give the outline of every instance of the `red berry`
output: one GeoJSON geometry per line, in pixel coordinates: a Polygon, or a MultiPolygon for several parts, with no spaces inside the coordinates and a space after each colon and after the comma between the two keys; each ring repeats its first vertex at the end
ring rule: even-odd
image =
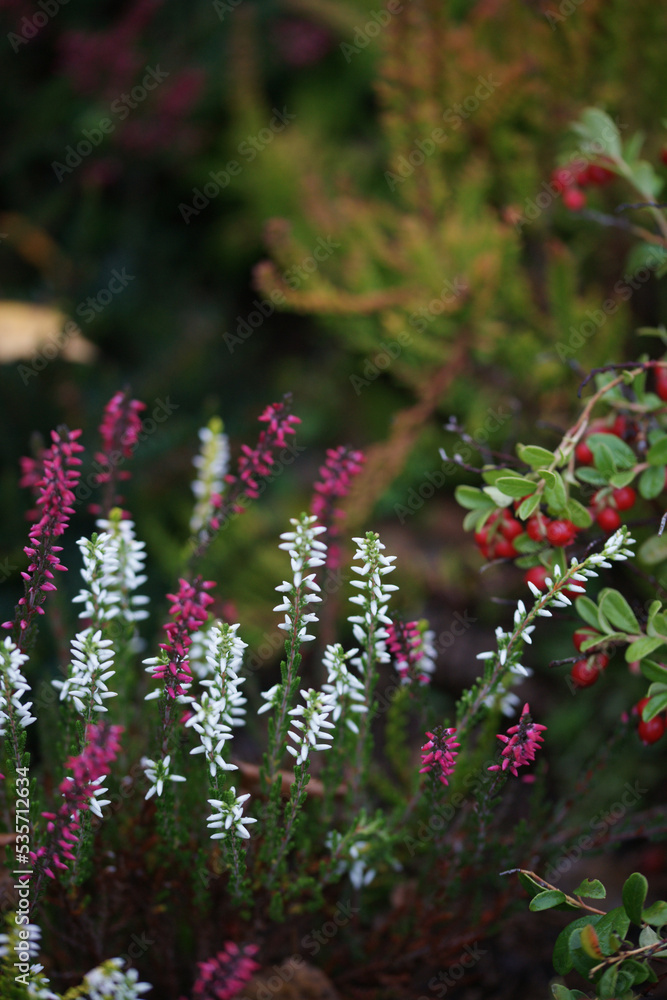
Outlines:
{"type": "Polygon", "coordinates": [[[587,687],[595,683],[599,677],[599,672],[593,664],[587,659],[580,659],[575,662],[571,671],[571,677],[576,687],[581,688],[587,687]]]}
{"type": "Polygon", "coordinates": [[[552,172],[551,179],[553,185],[559,193],[563,192],[573,184],[574,179],[571,171],[565,167],[559,167],[552,172]]]}
{"type": "Polygon", "coordinates": [[[517,519],[510,517],[505,518],[500,530],[505,539],[511,541],[524,531],[522,524],[517,519]]]}
{"type": "Polygon", "coordinates": [[[645,705],[649,703],[650,699],[649,697],[643,697],[633,706],[632,711],[632,715],[638,715],[641,721],[642,717],[642,712],[645,705]]]}
{"type": "Polygon", "coordinates": [[[667,165],[667,147],[663,147],[660,154],[660,157],[663,163],[663,164],[667,165]]]}
{"type": "Polygon", "coordinates": [[[590,184],[599,186],[603,186],[613,180],[615,176],[614,172],[602,166],[595,164],[590,164],[587,169],[587,179],[590,184]]]}
{"type": "Polygon", "coordinates": [[[572,211],[579,211],[586,205],[586,196],[582,191],[576,188],[570,188],[563,193],[563,203],[565,207],[572,211]]]}
{"type": "Polygon", "coordinates": [[[570,520],[554,520],[547,528],[546,533],[549,543],[554,546],[567,546],[573,542],[577,533],[577,529],[570,520]]]}
{"type": "Polygon", "coordinates": [[[637,731],[640,738],[645,745],[649,745],[654,743],[662,737],[665,731],[665,719],[660,715],[653,717],[650,721],[640,721],[637,731]]]}
{"type": "Polygon", "coordinates": [[[612,494],[616,507],[620,511],[625,511],[631,509],[634,505],[636,501],[636,491],[630,486],[626,486],[614,490],[612,494]]]}
{"type": "Polygon", "coordinates": [[[528,569],[524,576],[524,581],[527,583],[531,583],[540,590],[547,590],[546,579],[550,575],[544,566],[535,566],[528,569]]]}
{"type": "Polygon", "coordinates": [[[602,653],[596,653],[590,657],[591,663],[598,671],[603,671],[607,667],[609,662],[609,658],[606,654],[602,653]]]}
{"type": "Polygon", "coordinates": [[[611,533],[617,530],[620,526],[622,522],[618,513],[610,507],[604,507],[596,513],[596,520],[599,526],[607,533],[611,533]]]}
{"type": "Polygon", "coordinates": [[[601,633],[591,628],[583,628],[576,630],[573,634],[573,642],[578,652],[580,652],[582,644],[586,641],[597,637],[601,638],[601,633]]]}
{"type": "Polygon", "coordinates": [[[512,558],[516,556],[517,552],[511,540],[504,537],[497,537],[497,538],[494,548],[494,555],[498,558],[512,558]]]}
{"type": "Polygon", "coordinates": [[[546,537],[547,528],[551,521],[539,512],[529,518],[526,526],[526,530],[530,538],[534,541],[544,541],[546,537]]]}
{"type": "Polygon", "coordinates": [[[667,401],[667,369],[660,367],[656,369],[655,373],[656,393],[663,401],[667,401]]]}
{"type": "Polygon", "coordinates": [[[623,439],[627,430],[627,419],[623,414],[618,414],[615,419],[610,431],[615,435],[623,439]]]}
{"type": "Polygon", "coordinates": [[[580,465],[592,465],[594,460],[594,455],[588,444],[584,440],[575,447],[575,456],[580,465]]]}

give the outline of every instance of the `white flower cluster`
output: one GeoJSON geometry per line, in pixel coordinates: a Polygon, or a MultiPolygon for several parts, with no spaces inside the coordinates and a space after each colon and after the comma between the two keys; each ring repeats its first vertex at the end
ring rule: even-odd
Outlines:
{"type": "Polygon", "coordinates": [[[328,669],[327,680],[322,686],[323,691],[331,696],[334,706],[331,716],[333,722],[338,722],[343,714],[346,726],[353,732],[359,734],[359,729],[355,721],[351,718],[349,713],[362,713],[367,711],[367,707],[364,703],[364,686],[357,676],[351,673],[346,662],[357,653],[357,648],[344,653],[342,646],[337,643],[326,647],[323,657],[323,665],[328,669]]]}
{"type": "Polygon", "coordinates": [[[73,599],[73,603],[84,603],[84,608],[79,614],[79,618],[90,619],[93,624],[99,626],[120,614],[119,606],[120,595],[113,583],[119,567],[116,548],[111,535],[106,532],[94,535],[89,539],[84,537],[76,541],[84,560],[81,575],[88,588],[82,588],[73,599]]]}
{"type": "Polygon", "coordinates": [[[245,679],[239,676],[237,671],[241,668],[243,652],[247,645],[236,635],[239,625],[223,624],[211,627],[206,634],[206,661],[212,677],[203,679],[200,684],[207,689],[198,702],[193,696],[181,696],[178,701],[190,705],[193,713],[184,725],[194,727],[200,736],[201,745],[191,750],[191,754],[205,753],[209,764],[211,777],[215,777],[217,768],[224,770],[237,770],[236,765],[226,763],[220,754],[224,745],[232,736],[232,727],[244,725],[246,700],[238,689],[245,679]]]}
{"type": "Polygon", "coordinates": [[[243,839],[249,839],[250,835],[246,828],[248,824],[258,822],[254,817],[243,816],[243,804],[250,796],[249,792],[237,797],[233,786],[223,799],[208,799],[209,803],[216,811],[207,818],[207,824],[210,830],[217,830],[211,834],[211,839],[220,839],[226,837],[231,828],[243,839]]]}
{"type": "MultiPolygon", "coordinates": [[[[634,555],[628,546],[635,542],[624,525],[605,541],[601,552],[588,555],[581,563],[573,556],[564,585],[548,597],[529,580],[527,584],[535,599],[535,605],[528,609],[522,600],[518,600],[513,619],[514,632],[506,632],[500,628],[496,628],[497,651],[481,652],[476,659],[485,660],[497,658],[501,667],[507,665],[508,673],[494,686],[494,690],[482,701],[488,707],[493,707],[500,697],[502,713],[511,716],[522,699],[507,690],[508,686],[518,683],[520,678],[530,676],[531,671],[518,661],[522,640],[530,645],[535,625],[521,626],[531,613],[541,617],[553,617],[547,606],[565,608],[573,603],[563,590],[575,595],[586,593],[583,585],[588,578],[598,577],[597,568],[611,568],[612,562],[625,560],[634,555]],[[518,629],[519,635],[508,658],[508,646],[518,629]]],[[[552,577],[545,577],[547,593],[556,587],[560,578],[565,575],[556,563],[552,577]]]]}
{"type": "Polygon", "coordinates": [[[198,470],[196,479],[192,482],[192,488],[196,501],[190,523],[190,531],[195,534],[207,525],[213,511],[211,500],[213,494],[221,494],[224,489],[224,477],[228,469],[229,457],[229,447],[227,435],[222,432],[223,423],[219,417],[213,417],[207,426],[199,430],[200,452],[193,459],[193,464],[198,470]]]}
{"type": "Polygon", "coordinates": [[[332,712],[336,703],[333,695],[309,689],[300,692],[306,704],[297,706],[289,711],[289,716],[296,717],[290,724],[296,731],[290,730],[288,735],[296,744],[297,748],[287,745],[286,750],[297,759],[295,763],[299,765],[304,764],[308,757],[310,750],[325,750],[330,748],[331,742],[316,742],[324,740],[329,741],[333,739],[332,733],[320,731],[324,729],[335,729],[335,725],[327,720],[327,716],[332,712]]]}
{"type": "MultiPolygon", "coordinates": [[[[338,875],[347,873],[354,888],[358,890],[372,882],[376,874],[376,870],[368,866],[364,856],[368,851],[370,846],[368,841],[361,839],[357,839],[346,849],[345,856],[338,861],[335,871],[338,875]]],[[[327,835],[325,843],[334,855],[339,851],[344,836],[337,831],[333,831],[327,835]]]]}
{"type": "Polygon", "coordinates": [[[37,720],[30,713],[32,702],[23,704],[21,700],[24,694],[31,689],[22,672],[22,666],[29,658],[27,654],[22,653],[8,635],[0,644],[0,736],[5,736],[5,723],[15,716],[21,728],[25,728],[37,720]]]}
{"type": "Polygon", "coordinates": [[[109,544],[110,554],[114,556],[117,564],[115,569],[110,572],[106,580],[106,586],[108,590],[118,595],[118,612],[121,618],[128,623],[140,621],[148,617],[148,612],[144,607],[149,601],[148,596],[134,595],[134,591],[146,582],[147,577],[144,573],[146,556],[144,543],[136,539],[133,520],[123,519],[117,509],[112,511],[109,519],[97,519],[96,526],[109,535],[111,540],[109,544]]]}
{"type": "Polygon", "coordinates": [[[352,623],[354,636],[364,651],[352,661],[363,675],[369,667],[367,657],[370,652],[371,659],[379,662],[388,662],[390,658],[386,650],[385,639],[389,636],[383,625],[391,624],[391,620],[387,615],[388,601],[392,592],[398,590],[397,586],[385,583],[383,577],[396,568],[392,565],[396,557],[382,555],[385,546],[381,543],[377,534],[369,531],[364,538],[352,538],[358,547],[354,557],[354,561],[362,561],[360,566],[352,566],[353,572],[359,575],[362,579],[351,581],[352,586],[359,588],[361,592],[351,597],[350,602],[359,605],[364,613],[350,616],[347,620],[352,623]]]}
{"type": "Polygon", "coordinates": [[[80,988],[81,992],[86,994],[89,1000],[137,1000],[140,996],[153,988],[151,984],[143,982],[138,982],[138,971],[133,968],[123,971],[125,960],[121,958],[113,958],[104,962],[99,966],[87,973],[80,988]]]}
{"type": "MultiPolygon", "coordinates": [[[[10,956],[16,959],[18,951],[23,955],[27,951],[28,959],[38,959],[40,954],[40,940],[42,932],[39,925],[30,923],[21,927],[19,937],[19,926],[15,923],[15,914],[9,914],[8,919],[8,932],[0,934],[0,959],[10,956]]],[[[33,1000],[60,1000],[59,995],[52,992],[49,987],[49,980],[42,974],[44,966],[34,962],[29,969],[30,980],[27,987],[27,995],[33,1000]]]]}
{"type": "Polygon", "coordinates": [[[112,641],[102,639],[102,629],[95,630],[91,627],[78,634],[71,642],[72,661],[69,668],[70,672],[66,681],[52,680],[52,685],[60,690],[60,700],[69,699],[80,714],[86,715],[91,711],[104,712],[108,711],[104,704],[104,700],[116,696],[116,692],[109,691],[106,683],[116,672],[111,668],[113,661],[112,641]]]}
{"type": "Polygon", "coordinates": [[[303,575],[304,569],[318,567],[324,564],[326,555],[326,545],[316,539],[326,528],[316,524],[317,517],[302,514],[300,519],[289,519],[295,530],[281,534],[280,548],[289,552],[293,577],[292,583],[285,581],[274,589],[284,595],[283,602],[272,610],[285,612],[285,621],[277,626],[285,631],[291,631],[299,626],[294,639],[300,643],[316,638],[307,633],[307,625],[318,620],[315,614],[301,612],[301,605],[318,602],[322,599],[315,593],[320,589],[315,580],[315,574],[303,575]],[[303,590],[312,592],[303,594],[303,590]]]}
{"type": "Polygon", "coordinates": [[[171,757],[167,755],[156,762],[146,757],[142,757],[140,762],[145,774],[151,785],[145,796],[146,800],[157,794],[158,797],[162,795],[165,780],[180,782],[186,781],[185,777],[170,773],[171,757]]]}

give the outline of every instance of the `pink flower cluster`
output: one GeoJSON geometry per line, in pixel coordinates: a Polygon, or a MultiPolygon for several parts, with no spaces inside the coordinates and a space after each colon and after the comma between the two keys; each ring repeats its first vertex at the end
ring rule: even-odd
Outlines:
{"type": "MultiPolygon", "coordinates": [[[[81,460],[76,455],[84,450],[77,440],[81,434],[80,430],[71,431],[61,427],[58,432],[51,431],[52,445],[44,451],[38,461],[23,459],[23,474],[21,484],[31,486],[37,495],[37,521],[29,532],[30,544],[23,549],[31,561],[23,574],[25,591],[16,608],[16,621],[18,628],[17,646],[23,650],[35,615],[44,613],[42,606],[47,592],[55,590],[54,571],[65,571],[58,554],[63,548],[52,543],[65,532],[76,499],[74,491],[79,479],[81,460]],[[41,474],[37,480],[38,469],[41,474]]],[[[12,628],[14,623],[9,621],[3,623],[3,628],[12,628]]]]}
{"type": "Polygon", "coordinates": [[[403,681],[417,681],[422,684],[427,684],[431,681],[429,674],[417,669],[424,658],[423,645],[423,637],[417,621],[404,622],[397,620],[386,626],[388,634],[386,644],[393,656],[396,669],[403,681]]]}
{"type": "Polygon", "coordinates": [[[145,409],[145,404],[138,400],[132,400],[128,390],[116,392],[107,405],[99,429],[102,442],[101,449],[94,456],[97,467],[96,479],[98,484],[109,484],[104,505],[89,505],[89,511],[94,514],[107,514],[112,507],[122,503],[123,497],[114,494],[115,480],[128,480],[132,474],[126,470],[119,470],[118,466],[126,459],[131,457],[138,442],[142,427],[140,412],[145,409]]]}
{"type": "Polygon", "coordinates": [[[529,713],[529,704],[525,702],[520,719],[518,724],[509,728],[506,735],[498,733],[497,738],[506,744],[501,754],[502,762],[488,767],[490,771],[504,771],[509,768],[514,775],[518,776],[518,767],[531,763],[535,758],[535,754],[543,740],[541,734],[547,727],[533,722],[529,713]]]}
{"type": "MultiPolygon", "coordinates": [[[[311,513],[317,517],[319,523],[328,529],[329,539],[334,538],[340,531],[335,522],[340,521],[345,517],[345,512],[335,506],[336,500],[343,498],[349,493],[353,477],[361,471],[365,458],[362,452],[345,446],[326,450],[326,462],[319,469],[320,479],[314,483],[314,494],[311,504],[311,513]]],[[[340,553],[338,547],[330,545],[327,558],[328,568],[336,568],[340,563],[340,553]]]]}
{"type": "Polygon", "coordinates": [[[295,434],[294,425],[301,423],[300,418],[289,412],[289,397],[283,401],[269,405],[257,420],[268,425],[260,433],[257,444],[253,449],[247,445],[241,445],[241,455],[238,462],[238,476],[231,474],[225,475],[225,480],[230,486],[230,497],[225,499],[234,513],[241,513],[244,508],[237,500],[243,492],[248,499],[257,499],[260,494],[260,480],[269,476],[276,461],[275,450],[287,447],[287,435],[295,434]]]}
{"type": "Polygon", "coordinates": [[[199,630],[208,617],[207,607],[215,600],[206,592],[215,586],[215,581],[203,581],[199,575],[191,582],[183,578],[179,579],[179,589],[177,593],[166,595],[173,602],[168,612],[174,619],[163,627],[169,638],[169,643],[160,644],[160,648],[168,654],[169,663],[156,663],[152,675],[155,679],[164,679],[167,693],[171,699],[186,692],[183,684],[191,684],[192,678],[188,657],[193,633],[199,630]]]}
{"type": "Polygon", "coordinates": [[[86,811],[97,790],[93,782],[109,773],[110,767],[120,751],[119,737],[123,730],[122,726],[103,723],[89,724],[86,730],[86,745],[80,754],[67,760],[65,766],[72,771],[72,776],[65,777],[58,787],[65,799],[56,813],[46,812],[41,814],[47,821],[47,832],[51,835],[47,846],[40,846],[36,852],[29,852],[33,864],[38,864],[48,877],[55,879],[54,868],[64,870],[69,866],[62,860],[75,861],[73,849],[78,840],[80,826],[79,815],[86,811]]]}
{"type": "Polygon", "coordinates": [[[443,784],[448,785],[448,778],[454,771],[455,761],[460,745],[456,741],[455,734],[456,730],[452,728],[425,733],[429,738],[428,742],[422,746],[422,766],[419,773],[433,772],[433,777],[437,778],[443,784]]]}
{"type": "Polygon", "coordinates": [[[192,1000],[232,1000],[252,977],[255,972],[261,966],[251,957],[259,951],[256,945],[239,946],[232,942],[227,942],[224,951],[220,951],[216,956],[204,962],[199,963],[199,976],[193,988],[192,1000]]]}

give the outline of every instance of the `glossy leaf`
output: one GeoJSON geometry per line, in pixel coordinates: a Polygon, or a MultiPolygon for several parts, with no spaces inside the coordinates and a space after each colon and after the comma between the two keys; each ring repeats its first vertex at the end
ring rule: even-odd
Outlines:
{"type": "Polygon", "coordinates": [[[635,635],[641,631],[639,623],[629,604],[622,594],[612,588],[605,588],[598,599],[600,609],[610,623],[618,629],[635,635]]]}
{"type": "Polygon", "coordinates": [[[628,877],[623,886],[622,895],[623,905],[630,920],[634,923],[641,926],[642,922],[642,912],[643,906],[648,890],[648,883],[646,877],[640,873],[636,872],[628,877]]]}

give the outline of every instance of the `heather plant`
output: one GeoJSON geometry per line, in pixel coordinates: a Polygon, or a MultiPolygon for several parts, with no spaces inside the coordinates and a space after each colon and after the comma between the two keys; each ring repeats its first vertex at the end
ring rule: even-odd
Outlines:
{"type": "MultiPolygon", "coordinates": [[[[84,627],[73,639],[67,676],[54,681],[61,757],[37,765],[57,779],[38,783],[26,739],[36,722],[52,740],[41,704],[28,701],[37,616],[27,617],[30,607],[47,611],[55,546],[74,510],[67,502],[79,476],[80,433],[61,429],[29,478],[39,520],[31,530],[24,592],[2,647],[3,792],[8,816],[16,817],[16,904],[6,919],[2,973],[10,996],[55,995],[44,977],[60,975],[46,950],[42,968],[36,959],[37,918],[71,898],[81,900],[104,894],[104,852],[120,860],[137,851],[146,857],[146,885],[162,911],[170,906],[162,883],[178,884],[181,901],[224,928],[201,965],[193,997],[234,996],[253,972],[267,934],[265,919],[280,924],[295,912],[328,912],[347,881],[372,912],[386,899],[394,879],[414,878],[420,890],[404,919],[411,937],[424,941],[433,962],[444,953],[434,936],[445,897],[453,920],[474,922],[461,886],[465,878],[481,901],[506,866],[528,856],[550,862],[556,847],[541,832],[564,813],[540,797],[539,761],[551,732],[515,689],[531,672],[524,662],[543,621],[574,607],[589,627],[581,651],[599,674],[612,648],[627,646],[626,656],[651,681],[639,728],[664,715],[667,670],[654,656],[667,639],[660,602],[653,602],[642,624],[620,591],[605,587],[594,601],[590,587],[597,577],[635,557],[635,540],[620,520],[583,548],[577,538],[594,520],[574,491],[594,485],[593,510],[618,510],[618,494],[637,478],[639,493],[650,503],[665,479],[663,402],[645,382],[667,364],[641,360],[627,370],[598,373],[598,388],[557,450],[518,445],[516,467],[482,467],[483,488],[459,487],[458,498],[470,510],[464,521],[486,553],[515,558],[528,575],[510,623],[497,627],[495,649],[479,653],[481,675],[448,711],[430,694],[435,654],[427,623],[400,614],[400,568],[375,531],[354,538],[348,597],[352,607],[337,641],[324,647],[321,672],[308,654],[318,630],[330,534],[340,546],[343,512],[332,514],[362,466],[360,454],[333,449],[314,487],[313,513],[296,516],[278,543],[291,569],[276,587],[285,642],[279,680],[253,696],[246,680],[244,626],[216,615],[216,581],[204,578],[206,555],[219,535],[260,495],[281,447],[298,423],[286,399],[265,409],[257,447],[243,446],[234,466],[217,420],[202,435],[194,492],[197,514],[178,586],[167,596],[168,616],[158,654],[147,657],[138,636],[149,611],[140,590],[151,572],[128,512],[117,506],[96,521],[97,532],[78,541],[83,587],[72,599],[84,627]],[[255,785],[247,786],[248,765],[234,748],[255,715],[253,738],[266,747],[255,785]],[[510,837],[498,825],[508,801],[520,801],[525,780],[534,791],[530,811],[510,837]],[[132,793],[116,808],[109,793],[118,778],[132,793]],[[575,458],[582,442],[590,449],[590,463],[575,458]],[[592,418],[594,405],[609,407],[609,417],[592,418]],[[18,977],[9,958],[18,955],[18,977]]],[[[157,979],[156,988],[173,994],[150,955],[139,973],[116,954],[86,973],[80,991],[112,997],[139,996],[157,979]]],[[[192,950],[186,948],[176,966],[195,979],[192,950]]],[[[120,418],[131,422],[139,406],[125,405],[120,418]]],[[[633,723],[629,714],[619,724],[629,739],[633,723]]],[[[119,411],[115,396],[103,421],[119,411]]],[[[485,919],[499,919],[500,900],[485,919]]]]}

